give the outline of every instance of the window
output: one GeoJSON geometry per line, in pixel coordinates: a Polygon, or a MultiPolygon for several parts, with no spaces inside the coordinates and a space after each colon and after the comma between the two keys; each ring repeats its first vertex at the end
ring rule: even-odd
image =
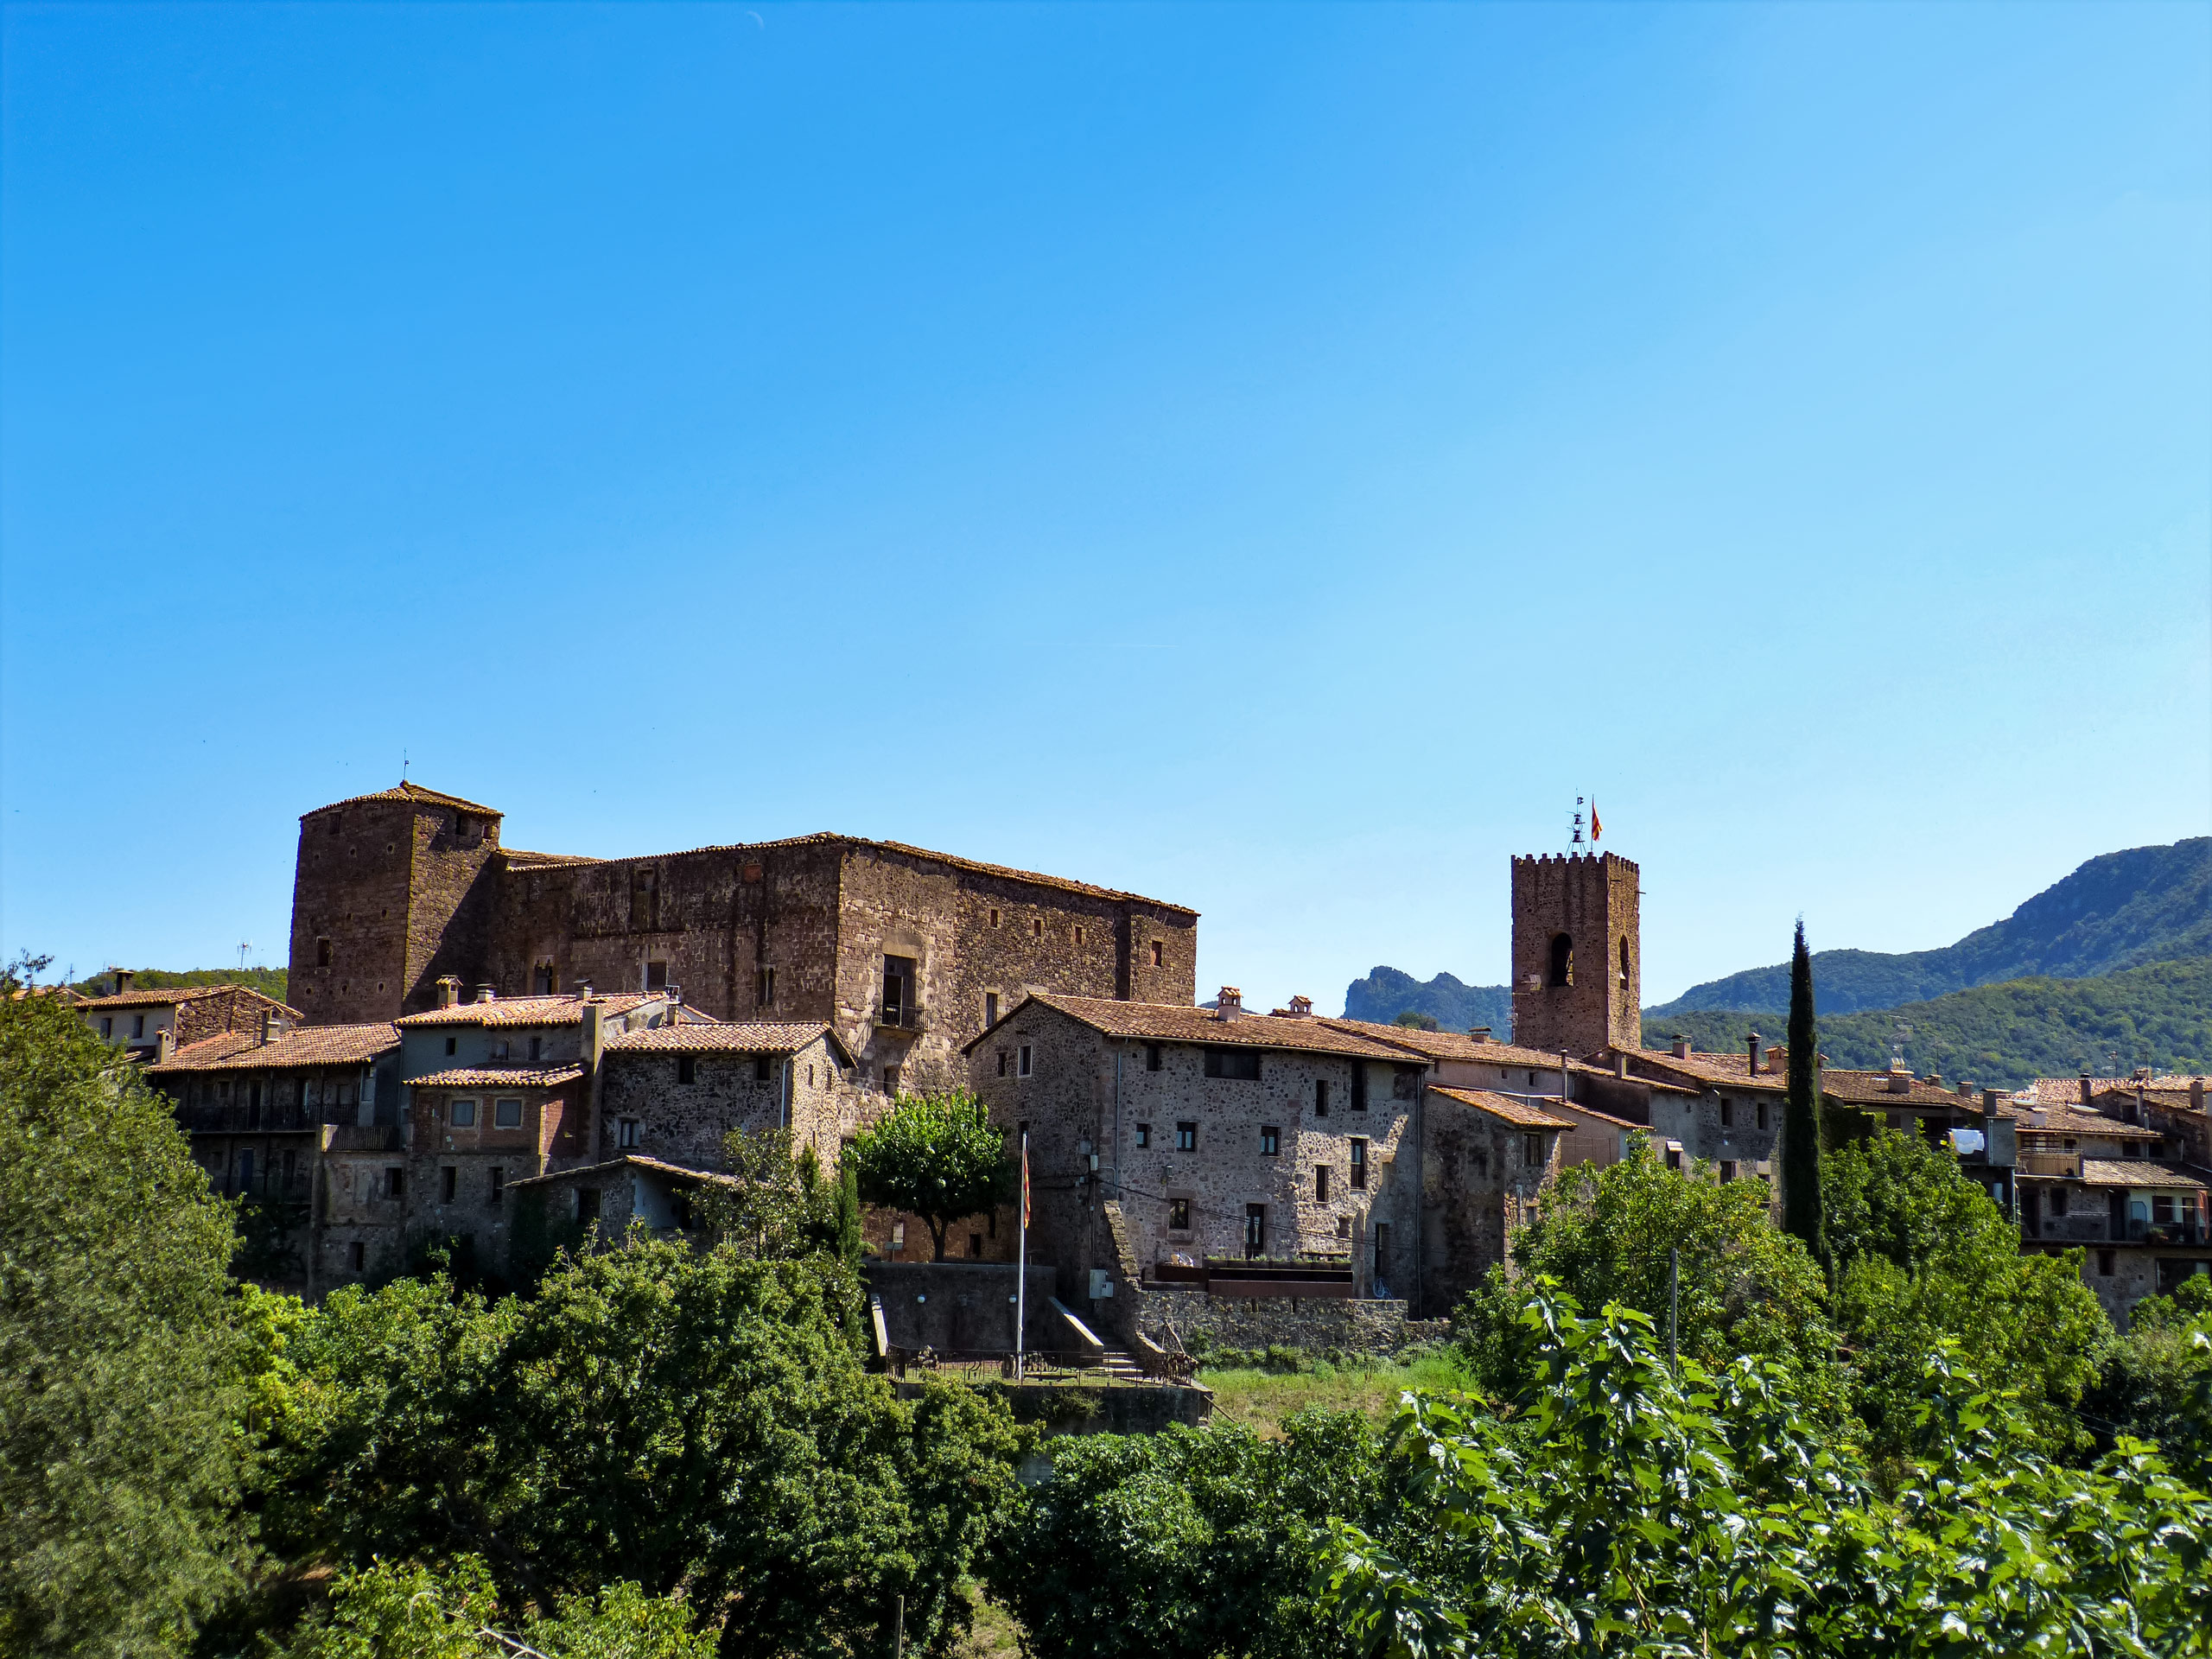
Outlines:
{"type": "Polygon", "coordinates": [[[454,1128],[474,1128],[476,1122],[477,1103],[475,1098],[462,1097],[451,1100],[449,1113],[451,1123],[454,1128]]]}
{"type": "Polygon", "coordinates": [[[1733,1127],[1733,1103],[1730,1098],[1722,1096],[1719,1103],[1720,1125],[1724,1128],[1733,1127]]]}
{"type": "Polygon", "coordinates": [[[997,928],[1001,924],[1001,910],[997,907],[990,907],[988,911],[988,925],[993,928],[997,928]]]}
{"type": "Polygon", "coordinates": [[[996,992],[986,992],[983,997],[983,1022],[986,1028],[996,1024],[999,1018],[1000,998],[996,992]]]}
{"type": "Polygon", "coordinates": [[[580,1223],[594,1224],[600,1217],[601,1208],[601,1195],[599,1188],[580,1188],[576,1190],[577,1218],[580,1223]]]}
{"type": "Polygon", "coordinates": [[[1073,927],[1073,944],[1079,947],[1085,944],[1085,931],[1083,925],[1077,925],[1073,927]]]}
{"type": "Polygon", "coordinates": [[[883,1069],[883,1092],[887,1096],[896,1099],[899,1092],[901,1068],[895,1065],[886,1065],[883,1069]]]}
{"type": "Polygon", "coordinates": [[[1245,1243],[1248,1256],[1256,1256],[1263,1254],[1266,1247],[1266,1206],[1262,1204],[1247,1204],[1246,1210],[1245,1243]]]}
{"type": "Polygon", "coordinates": [[[2066,1217],[2069,1213],[2069,1192],[2065,1187],[2055,1187],[2050,1190],[2050,1211],[2053,1217],[2066,1217]]]}
{"type": "Polygon", "coordinates": [[[1350,1109],[1357,1113],[1367,1109],[1367,1068],[1365,1063],[1355,1060],[1351,1066],[1350,1109]]]}
{"type": "Polygon", "coordinates": [[[914,988],[915,959],[887,955],[884,958],[883,993],[880,1024],[893,1027],[906,1027],[914,1024],[915,1007],[914,988]]]}
{"type": "Polygon", "coordinates": [[[2115,1270],[2114,1251],[2107,1249],[2098,1250],[2098,1273],[2103,1276],[2112,1276],[2115,1270]]]}
{"type": "Polygon", "coordinates": [[[1350,1183],[1353,1189],[1364,1189],[1367,1185],[1369,1141],[1365,1138],[1355,1137],[1350,1141],[1350,1183]]]}
{"type": "Polygon", "coordinates": [[[365,1270],[365,1246],[363,1243],[357,1241],[350,1243],[348,1249],[348,1262],[350,1270],[357,1274],[365,1270]]]}
{"type": "Polygon", "coordinates": [[[678,1084],[686,1085],[696,1084],[696,1057],[690,1054],[678,1055],[677,1062],[677,1081],[678,1084]]]}
{"type": "Polygon", "coordinates": [[[2175,1199],[2170,1195],[2154,1195],[2152,1219],[2153,1224],[2159,1226],[2170,1226],[2175,1224],[2177,1218],[2175,1199]]]}
{"type": "Polygon", "coordinates": [[[632,872],[629,927],[632,931],[659,931],[659,901],[658,873],[657,868],[640,867],[632,872]]]}
{"type": "Polygon", "coordinates": [[[618,1122],[618,1146],[622,1148],[636,1148],[639,1144],[639,1120],[631,1117],[623,1117],[618,1122]]]}
{"type": "Polygon", "coordinates": [[[1033,1046],[1024,1043],[1018,1047],[1018,1075],[1025,1078],[1033,1073],[1033,1046]]]}
{"type": "MultiPolygon", "coordinates": [[[[759,1055],[753,1058],[753,1079],[756,1084],[764,1084],[772,1081],[772,1063],[769,1056],[759,1055]]],[[[893,1072],[896,1068],[889,1068],[893,1072]]]]}
{"type": "Polygon", "coordinates": [[[388,1198],[397,1199],[404,1196],[404,1173],[403,1167],[389,1166],[385,1170],[385,1195],[388,1198]]]}
{"type": "Polygon", "coordinates": [[[1679,1172],[1682,1166],[1682,1152],[1679,1147],[1670,1147],[1667,1151],[1665,1161],[1669,1169],[1679,1172]]]}
{"type": "Polygon", "coordinates": [[[1324,1117],[1327,1116],[1329,1088],[1327,1080],[1317,1080],[1315,1087],[1315,1116],[1324,1117]]]}
{"type": "Polygon", "coordinates": [[[1766,1131],[1770,1126],[1769,1114],[1770,1103],[1763,1099],[1757,1103],[1757,1128],[1761,1131],[1766,1131]]]}
{"type": "Polygon", "coordinates": [[[1260,1129],[1260,1150],[1263,1156],[1280,1155],[1280,1127],[1262,1125],[1260,1129]]]}
{"type": "Polygon", "coordinates": [[[317,966],[327,967],[333,964],[333,948],[332,942],[327,937],[316,939],[317,966]]]}
{"type": "Polygon", "coordinates": [[[1010,1055],[1007,1051],[999,1049],[996,1052],[997,1068],[997,1075],[1002,1077],[1008,1074],[1010,1055]]]}
{"type": "Polygon", "coordinates": [[[1737,1179],[1737,1163],[1732,1160],[1722,1160],[1719,1166],[1719,1179],[1723,1184],[1732,1182],[1737,1179]]]}
{"type": "Polygon", "coordinates": [[[1524,1152],[1526,1162],[1532,1167],[1540,1166],[1545,1162],[1544,1135],[1540,1132],[1533,1132],[1526,1135],[1524,1152]]]}
{"type": "Polygon", "coordinates": [[[776,972],[772,966],[763,966],[756,969],[756,1007],[764,1009],[774,1007],[776,990],[776,972]]]}
{"type": "Polygon", "coordinates": [[[454,1056],[457,1052],[457,1039],[449,1035],[445,1040],[444,1052],[447,1056],[454,1056]]]}
{"type": "Polygon", "coordinates": [[[454,1166],[448,1166],[442,1167],[442,1201],[448,1204],[454,1203],[457,1194],[458,1169],[454,1166]]]}
{"type": "Polygon", "coordinates": [[[1040,918],[1033,918],[1033,937],[1036,938],[1041,938],[1044,931],[1043,922],[1040,918]]]}
{"type": "Polygon", "coordinates": [[[1191,1229],[1191,1210],[1190,1200],[1186,1198],[1169,1199],[1167,1224],[1169,1230],[1175,1232],[1188,1232],[1191,1229]]]}
{"type": "Polygon", "coordinates": [[[1198,1145],[1198,1125],[1196,1122],[1182,1121],[1177,1123],[1177,1149],[1182,1151],[1196,1151],[1198,1145]]]}
{"type": "Polygon", "coordinates": [[[1151,944],[1150,950],[1152,965],[1155,967],[1163,965],[1163,946],[1160,942],[1155,941],[1151,944]]]}
{"type": "Polygon", "coordinates": [[[1205,1052],[1204,1074],[1208,1078],[1257,1081],[1260,1077],[1260,1051],[1256,1049],[1228,1049],[1209,1048],[1205,1052]]]}
{"type": "Polygon", "coordinates": [[[1146,1069],[1149,1071],[1157,1072],[1162,1069],[1163,1062],[1162,1045],[1156,1042],[1146,1044],[1146,1069]]]}
{"type": "Polygon", "coordinates": [[[490,1058],[497,1061],[504,1061],[511,1058],[511,1043],[506,1039],[498,1039],[490,1044],[490,1058]]]}
{"type": "Polygon", "coordinates": [[[1573,944],[1571,936],[1563,932],[1553,936],[1550,941],[1548,984],[1554,988],[1572,987],[1573,981],[1573,944]]]}
{"type": "Polygon", "coordinates": [[[1348,1214],[1337,1217],[1337,1238],[1347,1240],[1351,1237],[1351,1218],[1348,1214]]]}
{"type": "Polygon", "coordinates": [[[539,1036],[533,1036],[529,1040],[529,1059],[534,1063],[540,1061],[543,1057],[543,1039],[539,1036]]]}
{"type": "Polygon", "coordinates": [[[1376,1294],[1382,1294],[1389,1269],[1390,1255],[1389,1250],[1390,1227],[1389,1223],[1376,1223],[1373,1228],[1375,1252],[1374,1262],[1374,1276],[1376,1281],[1376,1294]]]}
{"type": "Polygon", "coordinates": [[[969,1254],[972,1258],[980,1259],[983,1253],[983,1239],[981,1234],[971,1233],[969,1236],[969,1254]]]}
{"type": "Polygon", "coordinates": [[[113,1017],[102,1017],[100,1020],[100,1033],[103,1039],[111,1039],[113,1035],[113,1017]]]}
{"type": "Polygon", "coordinates": [[[498,1098],[494,1104],[494,1127],[503,1128],[520,1128],[523,1121],[523,1100],[518,1097],[498,1098]]]}
{"type": "Polygon", "coordinates": [[[1138,1122],[1135,1126],[1135,1145],[1140,1148],[1147,1148],[1150,1144],[1151,1127],[1148,1122],[1138,1122]]]}
{"type": "Polygon", "coordinates": [[[495,1166],[489,1168],[488,1205],[492,1207],[497,1207],[501,1204],[504,1185],[504,1167],[495,1166]]]}
{"type": "Polygon", "coordinates": [[[668,985],[668,965],[665,961],[649,961],[645,963],[644,988],[648,992],[664,991],[668,985]]]}
{"type": "Polygon", "coordinates": [[[143,1014],[133,1015],[131,1034],[134,1039],[144,1037],[145,1017],[143,1014]]]}
{"type": "Polygon", "coordinates": [[[1330,1166],[1322,1164],[1314,1168],[1316,1203],[1325,1204],[1330,1198],[1331,1171],[1330,1166]]]}
{"type": "Polygon", "coordinates": [[[532,970],[532,987],[534,994],[540,995],[549,995],[554,993],[555,986],[555,976],[553,966],[550,963],[539,963],[532,970]]]}
{"type": "Polygon", "coordinates": [[[906,1240],[906,1224],[902,1221],[895,1221],[891,1227],[890,1242],[892,1249],[895,1252],[904,1249],[906,1240]]]}

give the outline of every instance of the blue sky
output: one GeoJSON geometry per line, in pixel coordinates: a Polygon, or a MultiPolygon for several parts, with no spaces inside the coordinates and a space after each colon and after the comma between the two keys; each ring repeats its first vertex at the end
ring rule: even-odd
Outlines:
{"type": "Polygon", "coordinates": [[[1646,999],[1783,955],[1799,912],[1815,945],[1909,949],[1949,942],[2101,851],[2207,832],[2212,810],[2212,10],[2202,6],[779,7],[6,7],[0,189],[0,943],[96,967],[283,960],[297,813],[410,776],[503,808],[511,845],[611,855],[833,829],[1091,879],[1201,908],[1200,982],[1329,1006],[1371,964],[1502,980],[1509,856],[1559,846],[1573,796],[1595,792],[1611,846],[1643,865],[1646,999]]]}

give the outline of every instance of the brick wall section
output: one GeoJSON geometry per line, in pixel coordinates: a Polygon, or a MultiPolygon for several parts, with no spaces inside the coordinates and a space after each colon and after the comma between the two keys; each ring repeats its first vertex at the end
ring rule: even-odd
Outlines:
{"type": "Polygon", "coordinates": [[[1511,861],[1513,1040],[1518,1046],[1586,1058],[1610,1047],[1630,1050],[1641,1046],[1639,877],[1637,865],[1609,853],[1595,856],[1516,858],[1511,861]],[[1573,983],[1563,987],[1552,985],[1553,939],[1562,933],[1572,941],[1573,983]],[[1626,953],[1625,984],[1621,963],[1624,947],[1626,953]]]}

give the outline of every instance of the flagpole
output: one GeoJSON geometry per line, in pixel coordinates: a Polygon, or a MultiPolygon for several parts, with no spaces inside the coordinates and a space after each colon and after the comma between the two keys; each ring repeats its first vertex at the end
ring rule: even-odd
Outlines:
{"type": "Polygon", "coordinates": [[[1018,1382],[1023,1376],[1023,1340],[1026,1329],[1026,1294],[1027,1231],[1030,1211],[1029,1169],[1027,1159],[1027,1133],[1025,1128],[1020,1135],[1020,1185],[1018,1226],[1016,1315],[1014,1351],[1014,1376],[1018,1382]]]}

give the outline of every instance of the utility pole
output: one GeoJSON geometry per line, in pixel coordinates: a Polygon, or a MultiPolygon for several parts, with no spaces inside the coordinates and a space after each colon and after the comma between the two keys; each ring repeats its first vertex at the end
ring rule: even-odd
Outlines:
{"type": "Polygon", "coordinates": [[[1017,1276],[1015,1328],[1014,1334],[1014,1376],[1017,1383],[1023,1378],[1023,1352],[1026,1318],[1027,1232],[1030,1207],[1030,1180],[1027,1152],[1027,1132],[1025,1128],[1020,1134],[1020,1210],[1018,1218],[1017,1276]]]}

